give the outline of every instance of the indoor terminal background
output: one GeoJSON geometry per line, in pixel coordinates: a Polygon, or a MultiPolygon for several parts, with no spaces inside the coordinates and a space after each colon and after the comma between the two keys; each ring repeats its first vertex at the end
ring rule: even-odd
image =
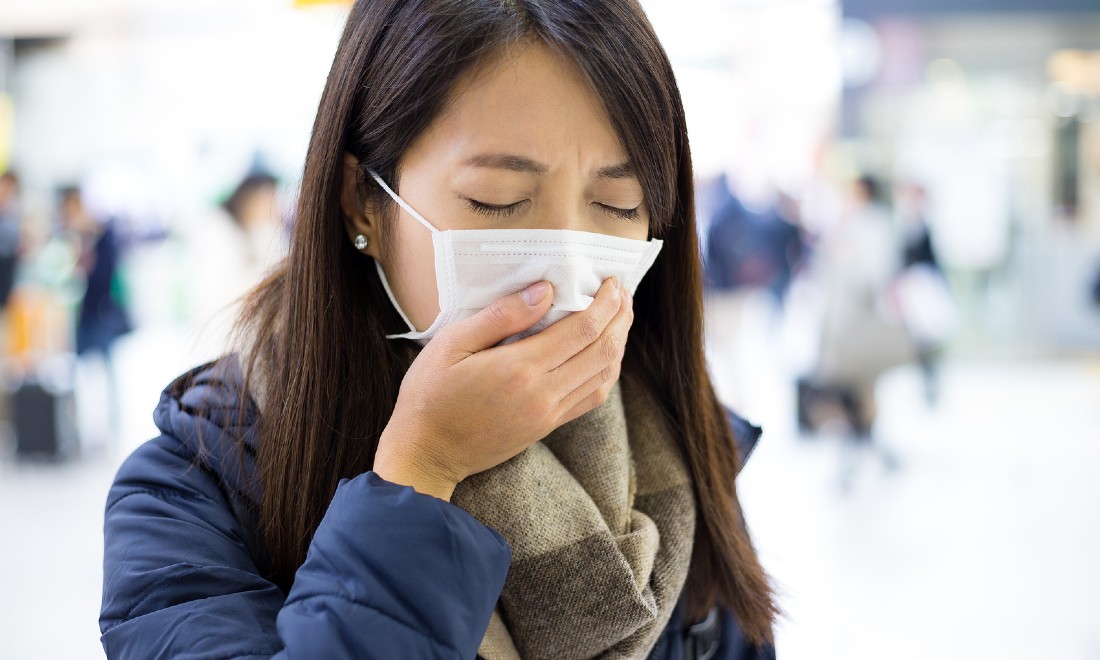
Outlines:
{"type": "MultiPolygon", "coordinates": [[[[722,400],[766,431],[738,482],[747,520],[785,612],[777,628],[777,652],[782,659],[1100,658],[1100,305],[1094,292],[1100,272],[1100,5],[1094,0],[643,0],[677,71],[691,132],[703,242],[729,199],[736,199],[754,226],[781,221],[796,227],[798,250],[781,252],[787,278],[747,278],[708,292],[708,350],[722,400]],[[797,382],[813,372],[820,346],[823,288],[813,264],[851,210],[851,181],[873,175],[886,190],[881,205],[903,232],[916,190],[952,307],[939,337],[934,381],[913,362],[896,365],[876,380],[872,442],[857,442],[840,406],[827,402],[800,426],[797,382]]],[[[155,433],[150,413],[171,378],[218,353],[225,337],[226,305],[279,253],[316,106],[347,8],[342,3],[274,0],[0,0],[0,170],[18,174],[17,232],[0,222],[0,253],[16,238],[21,246],[3,319],[0,427],[0,659],[103,658],[98,639],[103,504],[114,471],[131,450],[155,433]],[[95,354],[75,357],[75,320],[87,287],[79,251],[57,230],[75,217],[113,218],[122,244],[110,294],[124,306],[131,326],[113,342],[109,363],[95,354]],[[249,174],[277,179],[256,208],[269,210],[267,232],[235,235],[220,205],[249,174]],[[44,418],[27,413],[30,388],[46,396],[57,451],[19,451],[44,418]],[[63,204],[62,189],[80,189],[79,212],[63,204]],[[231,268],[244,254],[257,263],[254,270],[231,268]]]]}

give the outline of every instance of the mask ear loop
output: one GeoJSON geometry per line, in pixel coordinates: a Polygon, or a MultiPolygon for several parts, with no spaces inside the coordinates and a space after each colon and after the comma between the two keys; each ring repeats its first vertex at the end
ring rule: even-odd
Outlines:
{"type": "Polygon", "coordinates": [[[402,208],[429,230],[433,233],[437,233],[439,231],[433,226],[387,185],[381,177],[373,170],[368,170],[368,172],[384,191],[402,208]]]}
{"type": "MultiPolygon", "coordinates": [[[[396,296],[394,294],[383,269],[379,262],[375,260],[376,271],[379,277],[386,294],[394,308],[408,328],[410,332],[415,333],[417,330],[407,315],[397,302],[396,296]]],[[[400,333],[397,335],[387,335],[388,338],[399,337],[400,333]]]]}
{"type": "MultiPolygon", "coordinates": [[[[413,208],[390,188],[375,170],[366,170],[381,188],[402,208],[434,234],[439,231],[429,223],[413,208]]],[[[410,319],[398,303],[382,267],[379,261],[375,260],[375,267],[385,291],[391,303],[412,333],[418,332],[410,319]]],[[[387,335],[388,338],[399,338],[408,333],[393,335],[387,335]]]]}

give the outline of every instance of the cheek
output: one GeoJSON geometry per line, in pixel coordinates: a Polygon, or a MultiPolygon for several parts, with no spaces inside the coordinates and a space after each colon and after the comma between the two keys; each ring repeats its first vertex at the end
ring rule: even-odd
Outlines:
{"type": "Polygon", "coordinates": [[[631,222],[626,220],[615,220],[604,224],[599,227],[598,232],[604,234],[618,237],[644,241],[649,239],[650,227],[648,217],[643,219],[631,222]]]}
{"type": "Polygon", "coordinates": [[[625,237],[637,240],[647,240],[650,232],[650,226],[648,218],[637,221],[633,223],[629,223],[627,230],[623,232],[625,237]]]}
{"type": "Polygon", "coordinates": [[[431,234],[420,226],[408,227],[416,221],[409,219],[408,223],[400,222],[394,233],[389,253],[383,256],[382,265],[397,301],[418,331],[426,329],[435,319],[439,312],[438,297],[435,275],[434,256],[431,234]]]}

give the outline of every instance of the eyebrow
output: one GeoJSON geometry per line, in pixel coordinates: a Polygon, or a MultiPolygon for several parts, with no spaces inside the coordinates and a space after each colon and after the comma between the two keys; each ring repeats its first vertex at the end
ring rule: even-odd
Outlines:
{"type": "MultiPolygon", "coordinates": [[[[525,157],[509,154],[480,154],[472,157],[463,162],[463,166],[502,169],[515,172],[539,175],[545,174],[549,171],[548,167],[525,157]]],[[[602,180],[631,178],[635,176],[635,170],[633,164],[629,161],[602,168],[596,172],[596,178],[602,180]]]]}
{"type": "Polygon", "coordinates": [[[623,179],[635,177],[635,170],[632,163],[628,161],[619,164],[603,168],[598,171],[596,177],[598,179],[623,179]]]}
{"type": "Polygon", "coordinates": [[[507,154],[481,154],[467,159],[462,165],[467,166],[498,169],[503,169],[515,172],[541,175],[548,172],[548,168],[530,159],[519,156],[507,154]]]}

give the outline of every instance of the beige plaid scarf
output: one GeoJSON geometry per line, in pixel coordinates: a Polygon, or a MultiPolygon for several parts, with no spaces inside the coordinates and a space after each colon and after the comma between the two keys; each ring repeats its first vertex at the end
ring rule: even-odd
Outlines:
{"type": "Polygon", "coordinates": [[[661,416],[657,402],[640,382],[624,377],[604,405],[567,424],[506,463],[461,482],[452,500],[508,540],[514,554],[509,574],[478,654],[488,660],[602,658],[645,658],[667,625],[686,580],[692,551],[696,511],[689,472],[675,440],[661,416]]]}

